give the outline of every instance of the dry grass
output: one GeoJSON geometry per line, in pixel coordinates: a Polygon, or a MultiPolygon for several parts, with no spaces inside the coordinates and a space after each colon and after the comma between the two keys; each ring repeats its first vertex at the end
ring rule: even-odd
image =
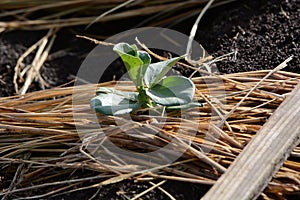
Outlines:
{"type": "MultiPolygon", "coordinates": [[[[209,0],[186,1],[174,0],[131,1],[133,0],[94,1],[92,0],[66,0],[62,1],[54,0],[43,1],[35,0],[19,0],[9,1],[5,0],[0,2],[2,13],[0,13],[0,19],[7,19],[4,17],[10,17],[8,21],[1,20],[0,25],[0,31],[17,29],[30,30],[36,30],[58,28],[82,25],[89,26],[97,22],[113,22],[122,19],[127,19],[135,17],[148,16],[146,20],[141,22],[138,26],[156,26],[183,19],[198,14],[200,9],[201,10],[209,0]]],[[[213,5],[216,6],[234,1],[235,0],[219,0],[213,5]]]]}
{"type": "MultiPolygon", "coordinates": [[[[72,87],[58,88],[30,93],[20,96],[0,98],[0,129],[1,191],[0,195],[16,199],[44,198],[89,188],[96,188],[102,185],[118,182],[128,178],[140,181],[152,178],[167,180],[176,180],[201,184],[212,185],[242,150],[299,81],[300,75],[281,71],[273,73],[270,77],[265,79],[254,91],[245,98],[246,94],[271,71],[258,71],[216,76],[208,76],[193,79],[197,89],[195,98],[204,103],[204,107],[190,109],[180,112],[168,113],[168,116],[149,116],[140,114],[133,116],[133,121],[126,118],[115,116],[101,116],[95,117],[95,113],[89,109],[89,98],[94,95],[95,85],[85,85],[72,87]],[[105,148],[104,142],[108,139],[121,148],[137,152],[151,152],[170,144],[170,148],[166,150],[157,157],[147,163],[143,156],[129,157],[125,155],[116,155],[109,148],[105,148]],[[161,165],[161,159],[171,157],[177,149],[186,149],[179,160],[170,164],[161,165]],[[221,129],[217,125],[234,107],[235,109],[221,129]],[[94,150],[103,157],[97,159],[87,148],[94,144],[98,145],[94,150]],[[243,102],[236,108],[237,103],[244,98],[243,102]],[[75,127],[80,128],[80,138],[75,127]],[[97,124],[101,124],[101,131],[97,124]]],[[[264,192],[264,196],[279,196],[300,191],[300,148],[298,145],[264,192]]],[[[119,82],[117,88],[124,90],[135,90],[129,82],[119,82]]],[[[107,87],[114,86],[117,82],[109,82],[98,85],[107,87]]],[[[152,186],[157,189],[163,183],[152,186]]]]}

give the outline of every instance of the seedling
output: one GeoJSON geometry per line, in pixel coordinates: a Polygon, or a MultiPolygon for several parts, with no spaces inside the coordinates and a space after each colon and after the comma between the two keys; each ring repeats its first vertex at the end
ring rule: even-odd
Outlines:
{"type": "Polygon", "coordinates": [[[100,87],[96,92],[96,97],[92,98],[90,104],[91,108],[97,112],[107,115],[116,115],[132,113],[140,108],[150,108],[158,106],[165,106],[167,110],[185,109],[190,107],[201,106],[201,104],[197,102],[192,102],[195,90],[195,86],[191,80],[182,76],[166,76],[167,72],[184,56],[172,58],[172,59],[151,64],[151,57],[147,52],[139,51],[135,45],[130,45],[126,43],[119,43],[114,46],[113,50],[118,53],[124,63],[130,77],[136,87],[137,92],[125,92],[106,87],[100,87]]]}

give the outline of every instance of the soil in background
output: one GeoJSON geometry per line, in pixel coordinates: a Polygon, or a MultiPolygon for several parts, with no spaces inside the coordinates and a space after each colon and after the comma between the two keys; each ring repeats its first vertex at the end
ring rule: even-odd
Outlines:
{"type": "Polygon", "coordinates": [[[231,56],[233,57],[218,64],[218,69],[224,73],[230,73],[268,69],[272,69],[281,63],[290,56],[294,55],[293,59],[284,70],[293,72],[300,73],[300,0],[295,0],[283,1],[279,0],[257,1],[252,1],[240,1],[238,7],[233,4],[225,9],[218,9],[219,16],[215,16],[212,11],[202,20],[204,29],[200,29],[197,40],[202,43],[205,49],[215,57],[221,56],[231,52],[236,52],[236,56],[231,56]]]}
{"type": "MultiPolygon", "coordinates": [[[[196,39],[203,45],[205,49],[215,57],[221,56],[231,52],[236,52],[231,58],[218,63],[217,66],[219,71],[223,73],[229,73],[267,69],[273,69],[291,55],[295,56],[285,70],[300,73],[300,4],[299,0],[282,1],[278,0],[258,1],[243,0],[239,1],[209,10],[200,23],[196,39]]],[[[119,21],[112,28],[111,24],[101,24],[84,32],[84,27],[77,27],[70,29],[63,29],[59,33],[51,53],[48,59],[41,70],[41,75],[46,82],[52,87],[66,83],[73,79],[86,55],[96,46],[88,41],[75,37],[76,34],[85,35],[90,34],[95,35],[112,35],[130,28],[144,19],[133,19],[128,22],[119,21]]],[[[0,96],[10,96],[15,94],[15,92],[12,81],[17,60],[27,48],[33,44],[39,39],[44,36],[46,32],[34,32],[14,31],[0,34],[0,96]]],[[[196,17],[185,20],[179,24],[166,24],[165,27],[180,31],[188,35],[196,17]]],[[[119,65],[106,72],[104,82],[114,77],[119,78],[124,73],[124,69],[121,70],[119,65]]],[[[34,82],[30,89],[32,91],[42,89],[38,82],[34,82]]],[[[25,60],[26,65],[30,63],[32,56],[25,60]]]]}

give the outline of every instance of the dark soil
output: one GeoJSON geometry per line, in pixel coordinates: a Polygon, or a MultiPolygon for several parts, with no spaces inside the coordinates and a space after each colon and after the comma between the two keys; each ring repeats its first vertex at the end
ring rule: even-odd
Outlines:
{"type": "MultiPolygon", "coordinates": [[[[216,57],[232,52],[236,52],[236,56],[221,62],[217,65],[220,72],[225,73],[229,73],[274,68],[292,54],[294,58],[285,70],[300,73],[300,61],[299,57],[300,46],[298,41],[300,40],[300,4],[299,0],[282,1],[278,0],[258,1],[243,0],[209,10],[200,23],[199,30],[196,39],[200,42],[209,53],[216,57]]],[[[120,21],[119,25],[101,24],[101,28],[91,28],[88,32],[84,31],[84,27],[78,27],[71,29],[65,29],[59,32],[59,33],[51,54],[41,71],[41,75],[51,87],[60,85],[72,80],[85,57],[95,45],[85,40],[74,37],[77,34],[92,34],[96,35],[113,34],[124,31],[144,19],[135,19],[125,23],[120,21]]],[[[9,96],[14,94],[13,80],[14,68],[18,57],[30,46],[45,34],[45,32],[34,32],[14,31],[0,34],[0,96],[9,96]]],[[[191,18],[179,24],[166,24],[165,26],[188,34],[196,18],[191,18]]],[[[111,79],[116,75],[117,78],[121,76],[124,70],[114,69],[106,73],[102,81],[107,81],[111,79]]],[[[30,89],[30,91],[41,89],[39,83],[35,82],[30,89]]],[[[29,64],[32,58],[28,57],[25,63],[29,64]]]]}
{"type": "MultiPolygon", "coordinates": [[[[212,9],[207,13],[200,24],[197,39],[205,48],[209,52],[216,57],[235,51],[236,55],[227,60],[218,63],[218,69],[223,73],[227,73],[267,69],[271,69],[275,67],[291,55],[295,55],[293,59],[285,70],[300,73],[300,0],[289,0],[283,1],[277,0],[259,1],[243,0],[225,6],[212,9]]],[[[71,29],[65,29],[59,32],[56,42],[48,59],[41,71],[42,76],[51,87],[60,85],[68,82],[72,80],[86,55],[95,45],[87,41],[75,37],[76,34],[86,34],[83,27],[78,27],[71,29]]],[[[13,83],[14,67],[19,56],[31,45],[44,35],[46,32],[31,32],[15,31],[0,34],[0,96],[9,96],[15,94],[13,83]]],[[[124,194],[130,197],[150,187],[150,183],[138,183],[131,181],[126,181],[119,183],[102,187],[96,199],[126,199],[124,194]]],[[[161,186],[165,189],[177,199],[199,199],[210,187],[171,181],[161,186]]],[[[89,199],[98,189],[92,189],[81,192],[72,193],[55,199],[89,199]]],[[[183,22],[174,26],[173,24],[166,24],[166,26],[188,34],[195,19],[191,18],[183,22]]],[[[143,199],[167,199],[168,197],[160,191],[156,189],[144,196],[143,199]]],[[[115,26],[108,29],[102,28],[101,30],[93,29],[89,33],[98,34],[103,34],[103,30],[106,30],[113,34],[128,28],[123,25],[116,29],[115,26]]],[[[121,70],[112,69],[107,75],[107,80],[111,79],[116,74],[118,78],[121,70]]],[[[30,89],[30,91],[42,89],[36,81],[30,89]]],[[[29,64],[32,58],[29,57],[25,62],[29,64]]],[[[288,199],[295,199],[298,197],[288,197],[288,199]]]]}
{"type": "MultiPolygon", "coordinates": [[[[59,32],[51,52],[47,60],[41,69],[41,74],[44,80],[52,87],[61,85],[73,80],[81,63],[84,59],[86,55],[95,46],[90,43],[81,39],[76,38],[73,30],[67,30],[69,29],[59,32]]],[[[45,35],[45,32],[36,32],[15,31],[6,33],[0,35],[0,96],[10,96],[15,94],[13,83],[14,69],[18,59],[27,49],[45,35]]],[[[38,82],[34,82],[29,91],[40,90],[41,88],[38,82]]],[[[25,59],[25,64],[30,64],[32,61],[33,55],[25,59]]]]}
{"type": "Polygon", "coordinates": [[[234,8],[230,7],[217,12],[221,14],[214,19],[213,13],[206,16],[207,18],[203,20],[206,24],[212,21],[211,25],[207,24],[207,28],[200,31],[198,39],[203,45],[207,51],[212,53],[215,57],[223,55],[230,52],[237,52],[236,58],[224,61],[218,65],[220,71],[226,73],[249,71],[274,68],[287,58],[293,54],[294,58],[285,70],[300,73],[300,59],[299,55],[300,51],[300,19],[300,1],[296,0],[282,1],[278,0],[260,1],[248,1],[240,1],[239,6],[234,8]]]}
{"type": "MultiPolygon", "coordinates": [[[[140,183],[136,183],[132,181],[123,181],[113,185],[103,186],[97,189],[91,189],[87,191],[82,191],[63,196],[64,200],[74,200],[74,196],[77,199],[88,199],[94,195],[97,197],[94,199],[113,200],[126,200],[133,197],[138,194],[144,191],[153,185],[145,182],[140,183]]],[[[208,191],[209,187],[207,186],[194,185],[186,183],[180,183],[173,181],[169,181],[164,184],[161,187],[178,200],[193,199],[199,199],[208,191]],[[194,196],[191,198],[191,194],[194,196]]],[[[169,199],[169,197],[158,189],[155,189],[142,196],[142,199],[153,200],[162,200],[169,199]]],[[[63,198],[58,196],[50,200],[61,200],[63,198]]],[[[154,183],[158,183],[157,181],[154,183]]]]}

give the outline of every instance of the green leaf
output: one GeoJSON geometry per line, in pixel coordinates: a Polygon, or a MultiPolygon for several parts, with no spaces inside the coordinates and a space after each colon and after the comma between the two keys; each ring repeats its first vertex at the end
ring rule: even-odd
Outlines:
{"type": "Polygon", "coordinates": [[[189,102],[191,103],[181,105],[173,106],[167,106],[166,109],[169,110],[180,110],[196,107],[200,107],[204,106],[200,103],[196,102],[189,102]]]}
{"type": "Polygon", "coordinates": [[[191,102],[193,98],[195,90],[195,86],[191,80],[185,77],[181,76],[170,76],[161,80],[161,82],[146,90],[147,95],[156,103],[165,106],[172,106],[186,104],[191,102]]]}
{"type": "Polygon", "coordinates": [[[151,58],[149,54],[147,52],[139,51],[138,50],[138,54],[139,58],[143,61],[143,65],[140,69],[140,71],[142,82],[143,80],[143,78],[145,74],[147,68],[151,62],[151,58]]]}
{"type": "Polygon", "coordinates": [[[116,115],[127,114],[133,111],[134,111],[140,107],[140,105],[136,100],[138,95],[137,93],[129,92],[125,92],[114,90],[110,88],[101,88],[97,90],[98,95],[92,99],[91,100],[90,105],[91,109],[106,115],[116,115]]]}
{"type": "Polygon", "coordinates": [[[138,87],[143,85],[143,80],[144,74],[147,68],[151,61],[151,59],[148,53],[144,52],[138,51],[136,45],[130,45],[126,43],[119,43],[114,46],[113,50],[118,53],[124,63],[125,66],[130,77],[136,86],[138,87]]]}
{"type": "Polygon", "coordinates": [[[107,93],[105,94],[111,93],[122,97],[132,101],[137,101],[138,99],[138,93],[136,92],[125,92],[118,90],[112,89],[114,88],[105,87],[101,87],[97,89],[96,94],[96,95],[100,95],[102,93],[107,93]]]}
{"type": "Polygon", "coordinates": [[[151,64],[150,64],[146,70],[146,72],[144,78],[145,83],[149,88],[152,87],[160,81],[167,73],[180,59],[184,58],[184,56],[180,56],[182,57],[177,57],[164,61],[151,64]]]}

